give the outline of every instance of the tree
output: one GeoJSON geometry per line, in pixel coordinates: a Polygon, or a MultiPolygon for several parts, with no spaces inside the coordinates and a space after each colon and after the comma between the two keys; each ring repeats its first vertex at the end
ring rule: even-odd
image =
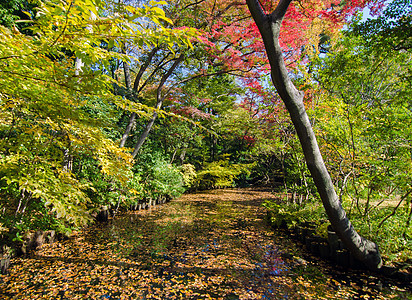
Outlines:
{"type": "Polygon", "coordinates": [[[2,1],[0,4],[0,25],[7,27],[11,27],[12,25],[16,26],[16,20],[23,19],[28,19],[28,16],[22,11],[31,11],[32,13],[35,3],[24,0],[11,0],[9,1],[2,1]]]}
{"type": "Polygon", "coordinates": [[[184,30],[167,29],[160,25],[160,20],[166,19],[163,11],[155,4],[138,8],[109,1],[85,0],[81,1],[59,0],[39,2],[36,15],[30,27],[31,36],[22,34],[16,27],[8,28],[0,26],[0,181],[2,195],[0,204],[13,219],[11,223],[20,224],[23,219],[52,218],[59,219],[63,224],[82,225],[91,219],[89,211],[99,203],[92,203],[87,192],[95,189],[92,182],[78,176],[85,164],[92,160],[96,166],[94,171],[114,184],[120,184],[126,191],[133,178],[131,167],[131,156],[117,146],[109,133],[115,126],[113,118],[117,111],[126,107],[138,114],[142,106],[113,94],[114,81],[108,74],[112,60],[128,61],[128,56],[107,49],[119,48],[126,42],[151,47],[159,38],[170,44],[189,42],[184,30]],[[75,157],[78,170],[73,170],[67,154],[75,157]],[[27,217],[29,211],[37,213],[27,217]],[[76,64],[80,59],[83,64],[76,64]]]}
{"type": "Polygon", "coordinates": [[[272,81],[285,104],[294,125],[302,147],[306,162],[316,186],[329,219],[334,229],[352,254],[370,268],[375,269],[380,268],[382,264],[382,260],[379,253],[378,246],[374,243],[361,237],[353,227],[340,203],[331,179],[325,165],[321,154],[309,119],[304,106],[303,100],[304,94],[296,88],[289,76],[283,56],[283,51],[280,45],[279,40],[282,22],[287,12],[292,0],[280,0],[272,13],[266,13],[258,0],[247,0],[246,2],[249,9],[263,40],[271,68],[271,73],[272,81]]]}
{"type": "Polygon", "coordinates": [[[402,50],[407,51],[412,49],[412,0],[392,0],[385,8],[382,14],[380,14],[377,18],[369,19],[362,23],[355,24],[353,31],[357,34],[362,36],[369,45],[375,48],[378,47],[383,51],[402,50]]]}
{"type": "MultiPolygon", "coordinates": [[[[339,197],[350,204],[348,215],[358,215],[359,221],[368,225],[369,232],[365,232],[376,239],[380,238],[384,223],[395,214],[399,217],[410,205],[412,166],[410,146],[411,131],[410,120],[412,116],[411,107],[411,49],[394,47],[397,38],[381,40],[378,32],[376,37],[367,32],[361,35],[358,30],[363,24],[353,24],[344,31],[342,38],[321,57],[314,58],[311,66],[312,76],[317,82],[318,90],[312,116],[316,120],[314,128],[320,139],[320,147],[325,156],[325,160],[335,184],[339,189],[339,197]],[[391,201],[398,203],[392,207],[391,201]],[[382,217],[375,216],[379,213],[382,217]]],[[[396,249],[392,243],[380,243],[381,253],[396,249]]],[[[404,243],[408,241],[407,233],[408,223],[406,219],[404,225],[404,243]]],[[[397,237],[402,240],[402,234],[397,237]]],[[[398,7],[403,11],[405,7],[398,7]]]]}
{"type": "MultiPolygon", "coordinates": [[[[252,51],[240,43],[240,36],[247,34],[251,40],[250,46],[257,49],[254,45],[255,38],[248,28],[249,20],[243,21],[239,12],[244,10],[236,3],[228,4],[222,1],[213,5],[207,1],[194,2],[185,0],[173,2],[165,8],[166,14],[173,22],[170,26],[176,28],[196,28],[199,36],[195,43],[195,49],[186,50],[181,47],[174,47],[172,51],[165,49],[164,41],[160,40],[153,49],[147,49],[142,63],[135,66],[131,65],[131,69],[135,69],[134,84],[130,84],[131,92],[137,101],[150,91],[155,89],[155,100],[153,106],[157,111],[161,108],[166,97],[175,90],[184,88],[185,83],[191,80],[199,80],[203,77],[208,77],[214,74],[234,74],[244,76],[254,69],[260,67],[262,63],[266,64],[258,51],[252,51]]],[[[151,130],[158,112],[154,112],[139,134],[139,138],[132,143],[134,158],[151,130]]],[[[129,117],[120,145],[125,146],[137,117],[132,113],[129,117]]],[[[134,55],[143,56],[141,52],[134,55]]]]}

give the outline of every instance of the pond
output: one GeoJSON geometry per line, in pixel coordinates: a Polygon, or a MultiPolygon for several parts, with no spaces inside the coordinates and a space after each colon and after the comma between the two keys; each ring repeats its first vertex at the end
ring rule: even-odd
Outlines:
{"type": "Polygon", "coordinates": [[[261,189],[227,189],[188,194],[151,210],[124,213],[105,224],[98,224],[74,235],[70,239],[43,246],[29,257],[13,259],[8,275],[0,275],[0,298],[5,299],[352,299],[363,298],[386,299],[408,299],[410,291],[370,274],[345,271],[306,254],[303,245],[291,239],[285,231],[274,231],[266,222],[266,211],[261,205],[264,200],[277,197],[269,191],[261,189]]]}

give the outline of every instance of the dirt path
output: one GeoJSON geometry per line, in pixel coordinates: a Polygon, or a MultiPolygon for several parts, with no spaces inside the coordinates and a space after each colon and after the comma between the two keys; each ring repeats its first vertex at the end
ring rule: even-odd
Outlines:
{"type": "MultiPolygon", "coordinates": [[[[302,254],[299,246],[284,235],[274,231],[265,224],[265,210],[261,207],[262,200],[275,197],[270,193],[262,190],[232,189],[190,194],[150,211],[124,214],[104,226],[96,226],[66,241],[44,246],[31,257],[14,259],[8,276],[0,276],[0,299],[357,299],[362,288],[351,282],[341,282],[326,274],[326,270],[317,264],[309,263],[300,258],[302,254]]],[[[401,292],[393,288],[387,292],[373,291],[374,299],[387,299],[401,292]]]]}

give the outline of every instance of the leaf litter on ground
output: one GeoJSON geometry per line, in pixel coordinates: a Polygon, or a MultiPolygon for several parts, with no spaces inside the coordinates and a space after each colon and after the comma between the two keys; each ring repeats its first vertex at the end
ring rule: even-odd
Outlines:
{"type": "Polygon", "coordinates": [[[0,299],[7,299],[392,299],[410,299],[411,291],[390,282],[382,283],[380,279],[361,272],[345,271],[306,254],[302,245],[288,236],[286,232],[272,229],[265,220],[266,212],[261,204],[264,200],[277,197],[272,192],[261,189],[228,189],[202,192],[184,195],[180,198],[151,210],[125,213],[105,224],[98,224],[88,228],[67,240],[43,246],[30,256],[13,259],[9,273],[0,277],[0,299]]]}

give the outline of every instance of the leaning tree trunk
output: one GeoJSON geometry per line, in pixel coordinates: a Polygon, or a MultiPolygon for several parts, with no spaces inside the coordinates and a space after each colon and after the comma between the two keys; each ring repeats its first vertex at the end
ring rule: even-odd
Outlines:
{"type": "MultiPolygon", "coordinates": [[[[155,46],[149,54],[144,64],[142,64],[137,74],[132,88],[131,84],[130,67],[127,62],[123,62],[124,71],[126,87],[128,92],[132,98],[137,97],[143,87],[139,87],[140,81],[144,73],[149,66],[155,54],[159,50],[155,46]]],[[[120,144],[120,147],[124,147],[129,136],[132,128],[136,120],[137,114],[134,112],[132,112],[129,118],[129,120],[124,133],[123,133],[120,144]]]]}
{"type": "Polygon", "coordinates": [[[343,208],[335,191],[333,184],[322,157],[309,119],[306,112],[303,101],[304,94],[295,87],[288,74],[283,57],[282,50],[279,44],[279,34],[282,21],[292,0],[280,0],[275,10],[270,14],[265,14],[258,0],[246,0],[249,9],[262,37],[271,68],[271,73],[272,81],[285,104],[295,128],[302,147],[307,165],[318,191],[331,224],[334,229],[345,245],[353,255],[371,269],[376,269],[381,267],[382,261],[377,245],[374,243],[361,237],[356,231],[349,220],[343,208]]]}
{"type": "MultiPolygon", "coordinates": [[[[127,97],[130,98],[132,93],[131,81],[130,66],[128,62],[127,61],[123,61],[123,65],[125,81],[127,97]]],[[[130,116],[129,121],[127,125],[124,133],[121,138],[120,147],[124,147],[127,139],[129,135],[136,118],[136,114],[137,113],[133,112],[130,116]]],[[[122,54],[126,54],[125,46],[122,50],[122,54]]]]}
{"type": "MultiPolygon", "coordinates": [[[[162,96],[162,90],[164,85],[166,81],[171,75],[177,67],[183,60],[184,57],[182,53],[174,62],[173,64],[167,72],[162,76],[161,80],[157,89],[157,101],[155,109],[160,110],[162,106],[165,96],[162,96]]],[[[142,146],[148,135],[158,115],[157,111],[154,111],[154,112],[151,118],[147,124],[144,130],[141,134],[138,141],[135,145],[134,150],[131,157],[135,158],[136,157],[138,152],[142,146]]]]}

